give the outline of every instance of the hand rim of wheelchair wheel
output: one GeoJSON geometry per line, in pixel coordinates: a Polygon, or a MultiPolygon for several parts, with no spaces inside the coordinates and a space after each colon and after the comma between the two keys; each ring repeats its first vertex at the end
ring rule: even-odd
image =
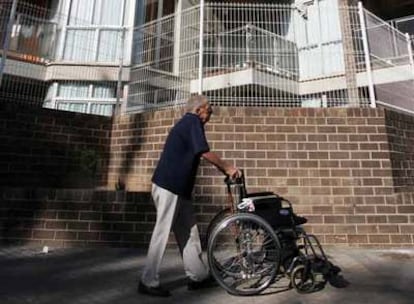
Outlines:
{"type": "Polygon", "coordinates": [[[306,276],[305,278],[304,276],[304,272],[306,269],[305,265],[301,264],[300,264],[293,269],[290,276],[291,282],[292,287],[299,293],[310,293],[314,291],[315,285],[316,282],[315,277],[311,269],[308,269],[306,276]]]}

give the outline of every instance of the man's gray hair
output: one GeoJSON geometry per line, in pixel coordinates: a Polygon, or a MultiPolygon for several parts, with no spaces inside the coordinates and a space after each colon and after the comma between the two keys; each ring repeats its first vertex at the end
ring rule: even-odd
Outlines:
{"type": "Polygon", "coordinates": [[[207,103],[208,101],[207,97],[203,95],[192,95],[188,100],[185,107],[186,111],[187,112],[194,113],[201,107],[207,103]]]}

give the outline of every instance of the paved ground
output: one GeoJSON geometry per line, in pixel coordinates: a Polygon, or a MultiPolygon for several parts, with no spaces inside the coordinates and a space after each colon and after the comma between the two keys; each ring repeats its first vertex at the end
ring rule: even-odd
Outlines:
{"type": "Polygon", "coordinates": [[[165,299],[139,295],[136,292],[138,273],[144,262],[144,252],[136,249],[87,249],[83,248],[61,249],[52,249],[48,254],[43,254],[41,248],[27,247],[0,247],[0,304],[48,303],[52,304],[81,303],[123,304],[138,303],[198,303],[230,304],[243,303],[255,304],[262,303],[289,303],[296,304],[347,303],[403,304],[414,303],[414,249],[406,250],[383,251],[355,249],[331,249],[327,251],[332,260],[343,268],[343,274],[352,284],[345,289],[336,289],[330,286],[313,294],[302,295],[287,289],[287,281],[283,281],[267,289],[265,295],[246,297],[231,296],[219,287],[195,292],[187,291],[180,258],[176,251],[169,251],[162,268],[162,280],[173,292],[172,297],[165,299]]]}

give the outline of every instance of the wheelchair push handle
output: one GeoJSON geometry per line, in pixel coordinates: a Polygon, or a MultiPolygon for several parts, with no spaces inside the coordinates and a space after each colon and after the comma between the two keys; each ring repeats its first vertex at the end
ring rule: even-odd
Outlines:
{"type": "Polygon", "coordinates": [[[233,178],[227,174],[224,180],[224,183],[229,186],[230,185],[243,185],[245,184],[244,177],[244,172],[241,168],[240,173],[241,173],[239,177],[233,178]]]}
{"type": "Polygon", "coordinates": [[[229,176],[226,177],[224,181],[227,187],[227,191],[229,199],[229,202],[231,202],[232,209],[236,208],[234,207],[235,201],[233,197],[232,189],[235,190],[235,195],[237,192],[237,199],[236,197],[237,202],[240,202],[247,194],[245,182],[244,170],[240,170],[241,174],[237,177],[236,178],[232,178],[229,176]]]}

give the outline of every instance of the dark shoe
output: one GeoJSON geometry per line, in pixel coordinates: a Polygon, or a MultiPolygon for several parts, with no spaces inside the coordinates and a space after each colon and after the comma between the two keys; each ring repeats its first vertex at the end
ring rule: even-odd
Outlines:
{"type": "Polygon", "coordinates": [[[144,294],[161,297],[167,297],[171,296],[171,293],[167,290],[159,286],[157,287],[150,287],[145,285],[141,282],[139,282],[138,288],[138,292],[142,294],[144,294]]]}
{"type": "Polygon", "coordinates": [[[187,286],[188,286],[188,290],[192,290],[190,291],[197,290],[217,286],[217,284],[213,276],[208,276],[207,278],[201,281],[196,281],[189,279],[187,286]]]}
{"type": "Polygon", "coordinates": [[[344,288],[350,285],[350,284],[343,276],[339,275],[333,275],[328,278],[328,282],[329,282],[331,286],[338,288],[344,288]]]}

